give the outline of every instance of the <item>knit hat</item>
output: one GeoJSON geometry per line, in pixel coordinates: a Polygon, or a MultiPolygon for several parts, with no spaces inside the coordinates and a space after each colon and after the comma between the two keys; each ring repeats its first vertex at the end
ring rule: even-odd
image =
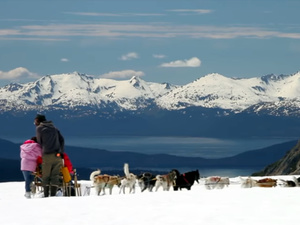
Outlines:
{"type": "Polygon", "coordinates": [[[35,118],[36,119],[40,122],[42,122],[46,121],[46,117],[44,115],[38,114],[37,115],[35,118]]]}
{"type": "Polygon", "coordinates": [[[23,144],[36,143],[34,140],[26,140],[23,144]]]}

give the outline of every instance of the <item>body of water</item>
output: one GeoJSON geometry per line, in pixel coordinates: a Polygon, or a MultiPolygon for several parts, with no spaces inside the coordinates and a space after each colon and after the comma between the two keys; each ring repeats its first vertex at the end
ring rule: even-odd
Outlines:
{"type": "Polygon", "coordinates": [[[213,158],[220,158],[229,156],[233,156],[240,153],[251,150],[256,150],[285,142],[295,140],[295,138],[260,138],[238,139],[222,139],[212,138],[190,137],[166,137],[134,136],[136,137],[128,136],[123,136],[119,137],[113,136],[98,136],[93,137],[66,137],[66,145],[103,149],[111,151],[128,151],[147,154],[155,154],[164,153],[179,156],[213,158]]]}
{"type": "MultiPolygon", "coordinates": [[[[179,156],[192,157],[219,158],[233,156],[246,151],[252,150],[256,150],[296,139],[297,138],[258,138],[236,139],[203,138],[201,137],[164,137],[142,136],[90,136],[86,137],[80,136],[65,136],[65,144],[71,146],[104,149],[110,151],[127,151],[146,154],[159,154],[161,153],[179,156]]],[[[31,137],[7,137],[3,136],[2,138],[18,144],[31,137]]]]}
{"type": "MultiPolygon", "coordinates": [[[[252,168],[189,168],[183,167],[185,168],[176,168],[180,173],[184,173],[189,171],[193,171],[197,169],[198,169],[201,177],[216,176],[232,177],[245,176],[249,176],[254,173],[262,170],[263,168],[258,167],[252,168]]],[[[175,168],[136,168],[141,170],[142,171],[154,171],[152,170],[160,171],[164,171],[164,173],[168,173],[170,171],[175,168]]]]}

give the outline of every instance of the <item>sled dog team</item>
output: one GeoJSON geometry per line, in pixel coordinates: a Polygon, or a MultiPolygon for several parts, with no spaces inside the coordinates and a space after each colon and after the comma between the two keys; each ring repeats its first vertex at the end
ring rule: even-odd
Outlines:
{"type": "Polygon", "coordinates": [[[135,175],[129,171],[129,166],[126,162],[123,167],[125,176],[123,177],[117,176],[113,176],[106,174],[101,175],[101,170],[98,169],[90,174],[90,179],[92,183],[92,187],[94,187],[97,195],[105,194],[105,189],[109,189],[109,194],[112,194],[112,190],[114,186],[119,186],[119,193],[126,193],[125,189],[128,188],[128,193],[135,193],[135,186],[137,182],[140,187],[142,192],[147,189],[151,191],[155,188],[156,192],[161,186],[164,191],[169,191],[172,186],[174,190],[185,188],[190,190],[195,181],[199,184],[200,175],[198,170],[192,171],[182,174],[181,174],[175,169],[166,174],[162,175],[157,175],[155,176],[148,172],[142,174],[138,176],[135,175]]]}
{"type": "MultiPolygon", "coordinates": [[[[135,187],[137,182],[142,192],[146,190],[151,191],[155,190],[156,192],[161,187],[163,191],[169,191],[172,186],[174,191],[184,188],[190,191],[195,181],[199,184],[200,175],[198,170],[181,174],[175,169],[164,175],[154,175],[149,172],[142,173],[141,175],[135,175],[129,171],[129,166],[126,162],[123,167],[125,176],[113,176],[106,174],[101,174],[101,170],[98,169],[90,174],[90,179],[92,183],[92,187],[94,187],[97,195],[105,195],[105,189],[109,189],[109,194],[112,194],[112,190],[114,186],[119,187],[119,194],[126,194],[126,188],[128,193],[135,193],[135,187]]],[[[278,179],[266,178],[258,180],[249,177],[245,178],[239,177],[242,188],[263,187],[273,187],[277,186],[286,187],[293,187],[300,186],[300,178],[294,178],[293,181],[278,179]]],[[[222,189],[229,186],[230,182],[229,177],[212,176],[204,178],[204,182],[205,188],[209,190],[216,189],[222,189]]]]}
{"type": "Polygon", "coordinates": [[[135,175],[129,171],[129,166],[126,162],[124,165],[124,172],[125,176],[123,177],[117,176],[113,176],[105,174],[101,175],[101,170],[98,169],[90,174],[90,179],[92,182],[92,187],[95,187],[96,193],[98,195],[102,194],[100,193],[106,194],[104,189],[109,189],[109,194],[112,194],[112,190],[114,186],[119,186],[119,193],[125,194],[125,189],[128,188],[130,193],[135,193],[135,186],[137,181],[142,191],[147,189],[151,192],[155,185],[157,190],[161,185],[163,188],[163,190],[168,190],[174,181],[175,177],[169,178],[168,174],[164,175],[158,175],[155,177],[150,173],[145,173],[139,176],[135,175]]]}

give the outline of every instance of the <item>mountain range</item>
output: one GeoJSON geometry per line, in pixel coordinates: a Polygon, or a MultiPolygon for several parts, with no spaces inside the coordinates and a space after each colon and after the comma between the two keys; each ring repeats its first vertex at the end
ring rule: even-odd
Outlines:
{"type": "Polygon", "coordinates": [[[229,78],[216,73],[209,74],[183,86],[174,85],[167,83],[160,84],[160,83],[147,82],[135,76],[128,80],[121,81],[101,78],[94,78],[85,74],[74,73],[65,74],[51,75],[43,77],[37,81],[24,84],[19,84],[13,83],[0,88],[0,105],[4,111],[13,109],[28,110],[39,108],[44,109],[74,109],[87,106],[98,110],[113,109],[117,111],[128,110],[135,110],[144,109],[150,106],[170,110],[177,110],[192,107],[218,108],[237,113],[251,108],[258,113],[263,110],[276,111],[281,107],[286,107],[287,111],[278,111],[275,115],[290,115],[295,113],[298,117],[300,113],[289,110],[294,107],[299,108],[300,104],[300,72],[290,75],[269,75],[257,78],[237,79],[239,78],[229,78]]]}
{"type": "Polygon", "coordinates": [[[289,136],[298,137],[300,126],[299,118],[300,114],[300,72],[289,75],[267,75],[262,77],[242,79],[226,77],[217,73],[209,74],[183,86],[161,83],[147,82],[138,77],[133,77],[128,80],[116,80],[99,78],[75,72],[66,74],[47,75],[33,82],[22,84],[12,83],[0,88],[0,121],[3,125],[0,131],[13,134],[12,124],[28,127],[27,121],[31,121],[36,113],[43,113],[48,115],[70,133],[78,133],[76,127],[81,127],[80,131],[88,135],[92,134],[133,135],[173,135],[218,137],[261,136],[289,136]],[[99,126],[104,129],[100,131],[99,126]]]}

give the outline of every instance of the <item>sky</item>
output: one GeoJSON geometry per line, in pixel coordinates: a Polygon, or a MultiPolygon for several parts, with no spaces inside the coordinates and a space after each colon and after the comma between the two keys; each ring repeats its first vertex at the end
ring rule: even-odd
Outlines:
{"type": "Polygon", "coordinates": [[[147,82],[167,82],[178,85],[184,85],[210,73],[218,73],[228,77],[246,78],[263,76],[269,74],[293,74],[299,71],[300,45],[300,23],[299,16],[300,1],[296,0],[183,0],[25,0],[0,0],[0,87],[13,82],[24,83],[36,80],[43,76],[47,75],[77,72],[87,74],[97,78],[124,79],[129,79],[133,76],[139,76],[147,82]]]}
{"type": "MultiPolygon", "coordinates": [[[[206,190],[203,179],[197,184],[193,184],[191,191],[184,190],[176,192],[172,190],[163,192],[160,188],[157,192],[140,191],[138,186],[134,194],[129,194],[127,189],[125,194],[119,194],[119,189],[114,187],[112,195],[96,196],[92,187],[90,196],[72,197],[61,197],[41,198],[37,195],[36,197],[29,199],[24,198],[24,182],[10,182],[0,183],[0,209],[1,215],[0,220],[1,224],[10,225],[51,225],[55,224],[60,225],[66,225],[83,224],[96,225],[100,224],[109,225],[114,225],[118,224],[125,225],[179,225],[183,224],[196,225],[202,224],[217,225],[251,225],[256,224],[271,225],[296,224],[299,220],[299,204],[300,200],[299,187],[290,188],[277,186],[272,188],[263,188],[259,187],[249,188],[241,188],[238,177],[230,178],[230,185],[222,189],[206,190]]],[[[89,181],[79,181],[83,186],[90,185],[89,181]]],[[[288,176],[279,176],[274,178],[281,178],[287,180],[292,179],[288,176]]]]}

